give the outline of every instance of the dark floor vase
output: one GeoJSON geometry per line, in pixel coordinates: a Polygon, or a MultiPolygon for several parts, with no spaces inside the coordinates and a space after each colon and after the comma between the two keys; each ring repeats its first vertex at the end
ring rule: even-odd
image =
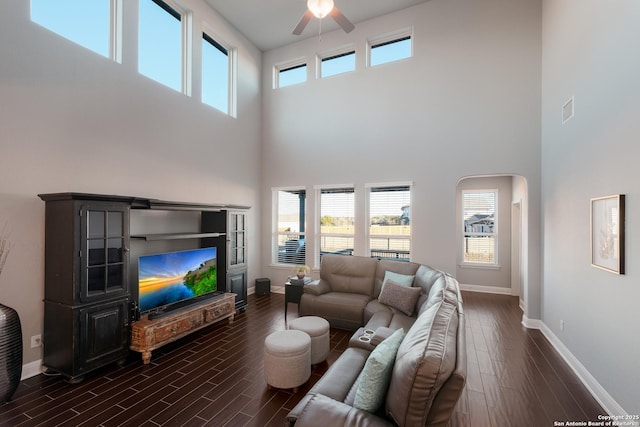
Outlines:
{"type": "Polygon", "coordinates": [[[22,370],[22,336],[20,320],[18,314],[14,309],[0,304],[0,404],[9,401],[14,393],[19,384],[22,370]]]}

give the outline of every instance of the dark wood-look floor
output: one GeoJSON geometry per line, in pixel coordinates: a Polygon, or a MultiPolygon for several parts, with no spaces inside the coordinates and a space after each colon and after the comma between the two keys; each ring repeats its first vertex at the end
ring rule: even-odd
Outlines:
{"type": "MultiPolygon", "coordinates": [[[[320,377],[331,363],[346,349],[351,332],[331,329],[331,352],[327,363],[314,369],[310,381],[296,394],[286,390],[269,390],[262,375],[263,339],[271,332],[285,328],[283,295],[272,294],[267,296],[250,296],[246,311],[238,315],[232,326],[224,322],[205,329],[153,352],[151,364],[144,367],[138,354],[134,352],[123,367],[113,365],[87,376],[84,382],[74,385],[67,384],[62,378],[40,375],[22,381],[12,401],[0,406],[0,426],[203,426],[282,426],[285,415],[320,377]]],[[[525,329],[520,325],[521,314],[515,297],[472,293],[464,293],[469,372],[467,385],[452,420],[452,427],[483,426],[494,427],[517,426],[553,426],[553,421],[594,420],[603,411],[539,331],[525,329]]],[[[296,317],[296,308],[292,303],[288,316],[296,317]]]]}

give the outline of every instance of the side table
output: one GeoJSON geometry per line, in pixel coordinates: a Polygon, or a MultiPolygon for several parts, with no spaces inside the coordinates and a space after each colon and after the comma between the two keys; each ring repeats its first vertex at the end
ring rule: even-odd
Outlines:
{"type": "Polygon", "coordinates": [[[285,282],[285,321],[286,321],[288,305],[289,303],[293,303],[297,304],[299,309],[300,300],[303,293],[304,285],[291,284],[290,282],[285,282]]]}

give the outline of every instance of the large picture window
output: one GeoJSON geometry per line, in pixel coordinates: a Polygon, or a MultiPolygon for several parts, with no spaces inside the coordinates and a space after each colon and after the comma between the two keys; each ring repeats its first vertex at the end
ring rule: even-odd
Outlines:
{"type": "Polygon", "coordinates": [[[468,263],[492,265],[497,264],[497,232],[498,230],[497,215],[498,190],[462,190],[463,246],[463,262],[468,263]]]}
{"type": "Polygon", "coordinates": [[[411,189],[409,185],[398,185],[394,186],[373,186],[369,187],[368,202],[368,250],[371,257],[382,259],[390,259],[404,261],[410,261],[411,231],[411,218],[410,214],[411,196],[411,189]]]}
{"type": "Polygon", "coordinates": [[[279,189],[273,191],[274,203],[276,215],[274,227],[274,262],[282,264],[306,265],[306,244],[305,233],[306,211],[306,193],[304,189],[279,189]]]}
{"type": "Polygon", "coordinates": [[[354,249],[355,227],[355,205],[354,188],[325,188],[319,189],[319,249],[320,260],[323,254],[329,253],[347,255],[352,255],[354,249]]]}

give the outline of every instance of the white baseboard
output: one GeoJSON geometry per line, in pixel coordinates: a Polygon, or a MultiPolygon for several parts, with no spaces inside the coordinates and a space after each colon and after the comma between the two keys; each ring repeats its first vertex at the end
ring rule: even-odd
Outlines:
{"type": "Polygon", "coordinates": [[[536,319],[529,319],[523,314],[522,325],[530,329],[539,329],[542,333],[570,367],[597,402],[602,406],[609,415],[614,415],[623,416],[628,415],[625,411],[598,382],[585,367],[569,350],[562,342],[543,321],[536,319]]]}
{"type": "Polygon", "coordinates": [[[21,381],[32,377],[38,375],[42,372],[42,360],[38,360],[22,365],[22,370],[21,381]]]}
{"type": "Polygon", "coordinates": [[[476,285],[464,284],[460,284],[460,289],[464,291],[476,292],[507,295],[512,295],[512,289],[508,288],[489,286],[476,285]]]}
{"type": "Polygon", "coordinates": [[[528,318],[527,316],[523,314],[521,324],[522,322],[522,325],[529,329],[541,329],[543,324],[542,320],[528,318]]]}
{"type": "Polygon", "coordinates": [[[591,374],[587,369],[570,351],[562,342],[551,330],[544,322],[539,321],[541,325],[540,329],[543,334],[564,359],[587,389],[609,415],[613,415],[624,416],[628,415],[626,412],[600,384],[591,374]]]}

